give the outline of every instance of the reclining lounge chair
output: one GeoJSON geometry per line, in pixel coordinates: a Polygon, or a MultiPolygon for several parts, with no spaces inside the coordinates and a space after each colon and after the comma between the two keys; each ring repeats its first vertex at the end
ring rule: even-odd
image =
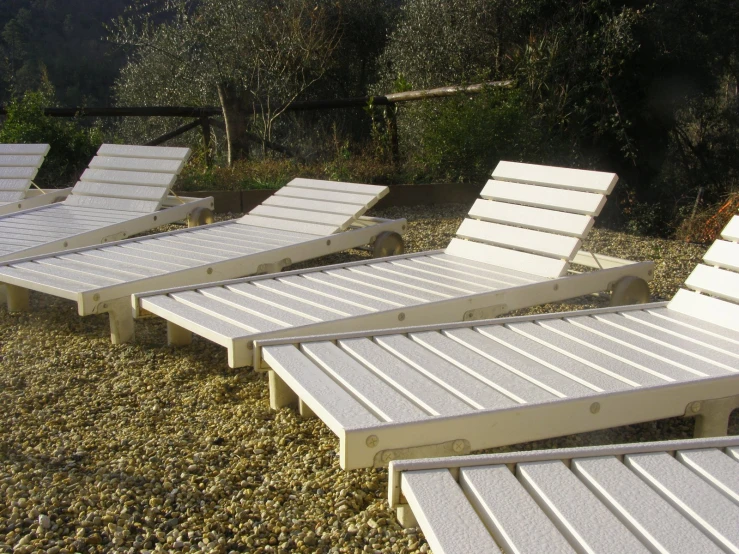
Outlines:
{"type": "Polygon", "coordinates": [[[340,439],[340,462],[345,469],[383,465],[393,459],[448,455],[677,416],[696,416],[697,437],[726,435],[729,413],[739,407],[739,216],[734,216],[727,227],[686,281],[686,286],[669,302],[640,305],[422,327],[261,341],[255,345],[256,366],[270,371],[270,398],[273,409],[300,401],[301,411],[318,415],[340,439]]]}
{"type": "Polygon", "coordinates": [[[58,189],[31,189],[32,182],[49,149],[49,144],[0,144],[0,216],[17,211],[34,208],[63,200],[70,194],[72,188],[58,189]]]}
{"type": "Polygon", "coordinates": [[[520,308],[612,289],[620,302],[646,301],[649,297],[646,281],[652,278],[652,262],[634,263],[580,252],[581,239],[586,236],[617,180],[615,174],[501,162],[446,250],[416,253],[377,261],[363,261],[212,284],[205,287],[188,287],[137,294],[133,298],[136,314],[151,313],[168,320],[171,342],[186,343],[192,331],[226,347],[231,367],[252,366],[253,342],[258,339],[372,329],[446,321],[467,321],[492,317],[520,308]],[[606,268],[564,278],[571,262],[606,268]]]}
{"type": "Polygon", "coordinates": [[[188,148],[129,146],[103,144],[67,198],[62,202],[0,216],[0,261],[12,260],[94,244],[103,243],[138,234],[153,228],[190,217],[193,222],[203,211],[213,209],[213,199],[178,198],[169,194],[170,190],[190,153],[188,148]]]}
{"type": "Polygon", "coordinates": [[[228,278],[279,270],[286,265],[369,244],[376,255],[403,252],[401,234],[406,226],[405,220],[387,220],[362,216],[364,212],[388,192],[388,187],[299,179],[295,179],[244,217],[193,229],[186,229],[43,256],[37,256],[0,264],[0,283],[7,283],[9,311],[27,310],[29,289],[77,301],[79,315],[109,313],[113,343],[127,342],[133,338],[134,330],[130,294],[170,286],[192,285],[228,278]]]}
{"type": "Polygon", "coordinates": [[[472,456],[391,462],[389,474],[389,501],[404,526],[420,526],[434,554],[513,552],[524,554],[585,552],[612,553],[668,552],[674,554],[739,552],[739,437],[729,437],[472,456]]]}

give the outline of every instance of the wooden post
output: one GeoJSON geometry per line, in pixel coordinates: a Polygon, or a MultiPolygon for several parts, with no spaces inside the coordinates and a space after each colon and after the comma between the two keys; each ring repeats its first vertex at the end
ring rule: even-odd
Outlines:
{"type": "Polygon", "coordinates": [[[213,159],[211,148],[211,136],[210,119],[206,116],[201,116],[200,121],[202,130],[205,152],[206,167],[210,168],[212,167],[213,159]]]}

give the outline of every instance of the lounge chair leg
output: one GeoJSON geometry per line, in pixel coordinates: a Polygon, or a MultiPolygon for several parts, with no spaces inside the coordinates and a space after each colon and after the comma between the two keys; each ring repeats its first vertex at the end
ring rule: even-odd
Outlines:
{"type": "Polygon", "coordinates": [[[270,397],[270,409],[277,410],[284,407],[294,405],[298,403],[298,397],[293,391],[275,371],[269,371],[268,374],[270,397]]]}
{"type": "Polygon", "coordinates": [[[29,290],[25,288],[9,284],[6,284],[7,307],[9,312],[21,312],[30,310],[29,290]]]}
{"type": "Polygon", "coordinates": [[[109,313],[111,340],[113,344],[121,344],[131,342],[134,337],[134,321],[131,304],[128,298],[124,298],[117,300],[108,302],[104,305],[104,309],[109,313]]]}
{"type": "Polygon", "coordinates": [[[6,288],[4,284],[0,284],[0,303],[4,303],[7,302],[7,297],[6,288]]]}
{"type": "Polygon", "coordinates": [[[171,346],[186,346],[191,344],[192,340],[192,332],[168,320],[167,325],[167,344],[171,346]]]}
{"type": "Polygon", "coordinates": [[[302,399],[299,400],[299,412],[302,418],[312,418],[316,417],[314,412],[308,405],[304,403],[302,399]]]}
{"type": "Polygon", "coordinates": [[[418,527],[418,523],[416,518],[412,510],[409,505],[405,504],[401,504],[396,507],[396,515],[399,522],[403,528],[418,527]]]}
{"type": "Polygon", "coordinates": [[[694,402],[689,405],[686,411],[686,416],[692,416],[696,417],[694,436],[698,438],[725,436],[728,430],[728,422],[731,414],[735,409],[739,409],[739,396],[728,397],[694,402]]]}

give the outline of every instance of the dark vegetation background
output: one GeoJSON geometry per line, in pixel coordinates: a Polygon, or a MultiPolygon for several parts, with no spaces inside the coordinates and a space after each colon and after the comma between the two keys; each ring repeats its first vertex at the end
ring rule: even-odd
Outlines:
{"type": "Polygon", "coordinates": [[[227,123],[293,149],[300,156],[289,159],[254,142],[238,147],[218,129],[212,129],[214,165],[208,168],[199,128],[177,140],[197,151],[179,186],[184,189],[277,188],[296,175],[375,183],[484,182],[499,159],[616,171],[622,179],[607,213],[608,224],[636,232],[706,240],[720,208],[724,218],[739,208],[739,0],[577,1],[553,0],[248,0],[65,0],[0,0],[0,102],[10,109],[0,128],[0,142],[43,141],[52,143],[52,154],[39,178],[43,183],[61,186],[73,181],[102,141],[143,143],[186,122],[163,118],[104,120],[46,118],[41,111],[44,106],[223,105],[227,123]],[[512,87],[386,108],[371,104],[359,109],[281,113],[276,107],[292,101],[370,95],[494,80],[512,80],[512,87]],[[397,120],[401,159],[393,159],[389,128],[397,120]]]}

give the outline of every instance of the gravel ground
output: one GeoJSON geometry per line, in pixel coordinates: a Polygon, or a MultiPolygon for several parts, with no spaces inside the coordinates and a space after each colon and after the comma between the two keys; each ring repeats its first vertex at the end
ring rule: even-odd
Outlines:
{"type": "MultiPolygon", "coordinates": [[[[166,329],[161,319],[138,322],[136,344],[111,346],[106,316],[79,318],[72,303],[32,293],[32,312],[11,315],[0,306],[0,499],[0,552],[133,552],[156,551],[191,552],[428,552],[428,546],[419,530],[399,528],[386,503],[386,470],[341,471],[336,453],[337,440],[318,419],[301,419],[292,408],[270,412],[265,377],[227,367],[224,349],[197,337],[189,348],[164,348],[166,329]]],[[[669,299],[706,250],[702,246],[595,230],[585,247],[594,251],[637,260],[655,259],[658,269],[652,288],[654,299],[669,299]]],[[[501,448],[496,451],[617,443],[690,437],[693,422],[679,418],[501,448]]],[[[408,252],[443,247],[452,236],[468,206],[447,206],[390,209],[374,214],[385,217],[407,217],[411,223],[406,239],[408,252]]],[[[567,310],[604,304],[606,298],[585,297],[562,304],[543,306],[535,311],[567,310]]],[[[312,262],[316,265],[366,258],[367,252],[353,251],[312,262]]],[[[739,435],[739,417],[734,416],[729,433],[739,435]]]]}

